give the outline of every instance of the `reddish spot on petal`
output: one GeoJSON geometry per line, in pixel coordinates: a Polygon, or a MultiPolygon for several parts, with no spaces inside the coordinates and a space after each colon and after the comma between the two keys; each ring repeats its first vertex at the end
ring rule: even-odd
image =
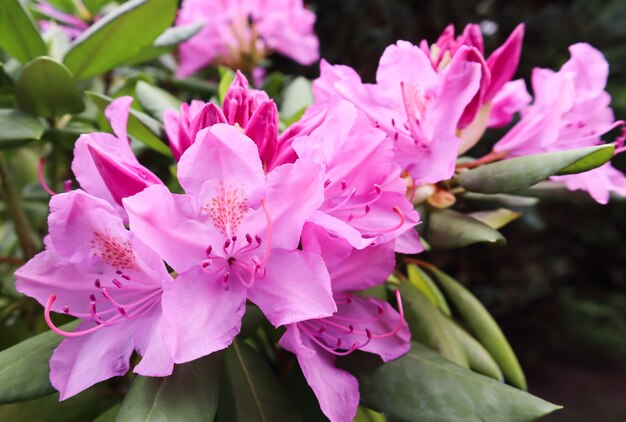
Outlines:
{"type": "Polygon", "coordinates": [[[119,236],[95,231],[94,236],[90,243],[94,255],[99,257],[107,264],[117,269],[135,269],[137,266],[130,239],[124,239],[119,236]]]}
{"type": "Polygon", "coordinates": [[[244,195],[244,191],[239,188],[231,188],[223,184],[218,188],[217,195],[203,208],[208,212],[215,227],[223,233],[229,236],[235,233],[245,214],[248,208],[248,202],[244,195]]]}

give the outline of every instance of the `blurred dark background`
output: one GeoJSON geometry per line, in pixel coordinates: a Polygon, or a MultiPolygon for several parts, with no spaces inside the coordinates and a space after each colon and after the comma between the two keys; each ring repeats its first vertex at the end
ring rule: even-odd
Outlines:
{"type": "MultiPolygon", "coordinates": [[[[469,286],[482,300],[503,326],[527,373],[531,392],[566,408],[546,420],[556,421],[625,421],[626,414],[626,202],[613,201],[606,207],[584,199],[572,203],[549,199],[538,206],[526,207],[526,216],[503,230],[510,244],[503,248],[476,246],[457,251],[430,253],[424,256],[469,286]]],[[[603,51],[612,67],[609,85],[617,118],[626,119],[626,0],[545,1],[541,0],[487,1],[341,0],[308,0],[318,16],[316,29],[321,42],[323,56],[330,62],[353,66],[366,81],[373,81],[379,58],[386,46],[401,38],[418,43],[423,38],[433,43],[448,23],[453,23],[460,32],[466,23],[479,23],[483,29],[487,54],[499,46],[520,21],[527,25],[522,59],[517,76],[527,79],[533,66],[557,68],[568,58],[567,47],[576,42],[588,42],[603,51]]],[[[617,157],[613,164],[626,171],[626,157],[617,157]]],[[[288,62],[278,59],[275,64],[286,71],[294,70],[288,62]]],[[[317,67],[306,69],[310,77],[316,77],[317,67]]],[[[482,148],[488,149],[489,138],[482,148]]],[[[499,134],[491,134],[492,142],[499,134]]]]}

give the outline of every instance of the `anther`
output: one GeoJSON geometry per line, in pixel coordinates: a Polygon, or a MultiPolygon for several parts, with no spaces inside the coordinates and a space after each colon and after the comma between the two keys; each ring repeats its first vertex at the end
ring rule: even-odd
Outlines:
{"type": "Polygon", "coordinates": [[[253,239],[251,235],[248,233],[246,233],[246,240],[248,244],[251,244],[253,239]]]}
{"type": "Polygon", "coordinates": [[[100,288],[101,287],[101,283],[99,279],[96,279],[94,283],[94,284],[96,288],[100,288]]]}
{"type": "Polygon", "coordinates": [[[89,300],[92,302],[95,302],[96,299],[94,294],[90,294],[89,296],[89,300]]]}
{"type": "Polygon", "coordinates": [[[329,179],[327,179],[324,183],[324,188],[326,188],[331,184],[331,180],[329,179]]]}
{"type": "Polygon", "coordinates": [[[123,288],[123,284],[118,280],[114,278],[112,281],[112,282],[115,286],[119,288],[123,288]]]}
{"type": "Polygon", "coordinates": [[[130,280],[130,276],[126,275],[127,274],[122,274],[121,277],[126,280],[128,281],[130,280]]]}
{"type": "Polygon", "coordinates": [[[210,245],[206,248],[205,252],[208,258],[211,255],[212,251],[212,246],[210,245]]]}
{"type": "Polygon", "coordinates": [[[69,314],[69,308],[68,306],[64,306],[63,308],[63,312],[67,314],[68,312],[69,314]]]}

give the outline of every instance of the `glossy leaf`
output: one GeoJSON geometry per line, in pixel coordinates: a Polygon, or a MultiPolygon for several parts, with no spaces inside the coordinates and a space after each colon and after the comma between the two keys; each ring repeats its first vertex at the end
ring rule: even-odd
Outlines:
{"type": "Polygon", "coordinates": [[[32,17],[23,4],[18,0],[0,0],[0,47],[21,63],[25,63],[35,58],[46,54],[47,48],[32,17]]]}
{"type": "Polygon", "coordinates": [[[507,225],[511,222],[519,218],[523,214],[504,208],[499,208],[499,209],[487,211],[481,211],[468,214],[471,217],[486,224],[492,228],[497,230],[507,225]]]}
{"type": "Polygon", "coordinates": [[[218,420],[222,421],[235,422],[261,421],[265,422],[282,421],[298,421],[300,418],[293,404],[268,365],[259,353],[240,340],[235,340],[225,353],[225,363],[224,367],[226,371],[224,387],[221,392],[218,420]]]}
{"type": "Polygon", "coordinates": [[[498,365],[490,354],[479,342],[456,323],[453,320],[450,325],[450,329],[464,351],[468,364],[469,368],[473,371],[500,381],[504,381],[504,376],[498,365]]]}
{"type": "Polygon", "coordinates": [[[427,228],[426,237],[432,247],[436,249],[449,249],[462,247],[478,243],[489,243],[497,245],[502,245],[506,244],[506,239],[496,230],[490,227],[486,224],[467,215],[448,209],[434,210],[430,214],[427,228]]]}
{"type": "MultiPolygon", "coordinates": [[[[0,400],[2,404],[34,399],[55,392],[49,381],[49,361],[54,350],[64,338],[53,332],[49,331],[26,340],[12,347],[0,352],[0,400]]],[[[78,322],[73,322],[61,327],[65,330],[70,330],[76,326],[78,322]]]]}
{"type": "Polygon", "coordinates": [[[85,108],[83,100],[68,69],[64,66],[47,57],[39,57],[27,64],[22,70],[16,84],[16,99],[19,107],[26,112],[47,117],[61,116],[65,114],[74,114],[82,112],[85,108]]]}
{"type": "Polygon", "coordinates": [[[525,377],[517,358],[497,323],[478,299],[467,289],[451,277],[434,267],[433,272],[449,300],[453,303],[459,314],[471,332],[483,345],[489,352],[502,370],[507,380],[513,385],[522,389],[527,389],[525,377]]]}
{"type": "Polygon", "coordinates": [[[0,406],[0,420],[5,421],[92,421],[108,408],[115,404],[117,398],[113,395],[107,392],[101,386],[96,386],[66,400],[59,402],[59,394],[57,393],[33,400],[8,405],[0,406]]]}
{"type": "Polygon", "coordinates": [[[98,75],[125,64],[129,62],[145,48],[151,45],[156,38],[171,25],[175,18],[178,2],[174,0],[132,0],[118,7],[97,22],[79,36],[71,45],[64,58],[64,63],[72,72],[77,79],[84,79],[98,75]]]}
{"type": "Polygon", "coordinates": [[[44,131],[44,126],[42,122],[34,116],[12,109],[0,109],[0,148],[7,148],[19,146],[29,141],[40,139],[44,131]]]}
{"type": "Polygon", "coordinates": [[[441,312],[447,316],[451,316],[450,310],[445,298],[437,286],[432,280],[428,274],[427,274],[416,265],[412,264],[407,265],[407,275],[408,281],[418,289],[435,305],[441,310],[441,312]]]}
{"type": "Polygon", "coordinates": [[[466,355],[456,336],[450,329],[451,320],[441,313],[426,297],[426,296],[409,283],[400,283],[397,287],[401,293],[405,314],[405,318],[410,328],[413,340],[417,341],[438,352],[447,359],[469,369],[469,363],[466,355]]]}
{"type": "Polygon", "coordinates": [[[145,48],[137,55],[133,59],[128,62],[128,64],[136,64],[146,62],[157,58],[172,51],[179,45],[194,36],[203,26],[203,22],[196,22],[190,24],[172,27],[169,28],[158,37],[155,40],[152,45],[145,48]]]}
{"type": "Polygon", "coordinates": [[[411,351],[399,359],[383,364],[371,354],[355,353],[344,359],[342,365],[356,375],[359,381],[362,402],[369,408],[381,412],[397,421],[465,421],[516,422],[533,421],[556,410],[560,407],[524,392],[468,370],[448,361],[435,352],[417,343],[412,343],[411,351]]]}
{"type": "MultiPolygon", "coordinates": [[[[128,133],[135,138],[150,148],[166,156],[171,156],[171,149],[156,135],[163,132],[162,124],[145,114],[131,108],[128,122],[128,133]]],[[[104,95],[87,91],[86,93],[103,112],[113,99],[104,95]]]]}
{"type": "Polygon", "coordinates": [[[312,85],[310,80],[300,76],[294,79],[286,88],[284,92],[280,110],[282,117],[288,119],[298,114],[302,114],[313,102],[312,85]]]}
{"type": "Polygon", "coordinates": [[[468,191],[486,193],[511,193],[526,189],[553,175],[573,174],[587,171],[600,166],[613,158],[614,146],[609,144],[592,147],[531,155],[506,160],[486,165],[460,173],[457,178],[460,185],[468,191]]]}
{"type": "Polygon", "coordinates": [[[165,110],[171,110],[178,111],[181,103],[179,100],[167,92],[144,81],[139,81],[135,88],[138,101],[142,108],[149,114],[160,121],[163,121],[163,114],[165,110]]]}
{"type": "Polygon", "coordinates": [[[217,410],[222,359],[221,353],[215,353],[206,357],[187,363],[175,366],[173,374],[167,377],[136,377],[117,415],[116,422],[135,421],[176,421],[201,422],[213,420],[217,410]]]}

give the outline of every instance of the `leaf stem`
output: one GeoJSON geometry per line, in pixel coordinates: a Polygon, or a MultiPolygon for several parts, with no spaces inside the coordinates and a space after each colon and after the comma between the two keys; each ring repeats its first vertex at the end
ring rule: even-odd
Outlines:
{"type": "Polygon", "coordinates": [[[27,217],[22,206],[20,198],[14,188],[10,170],[4,153],[0,152],[0,182],[9,210],[12,219],[15,226],[19,242],[25,258],[28,259],[35,255],[35,247],[32,236],[32,229],[27,217]]]}

